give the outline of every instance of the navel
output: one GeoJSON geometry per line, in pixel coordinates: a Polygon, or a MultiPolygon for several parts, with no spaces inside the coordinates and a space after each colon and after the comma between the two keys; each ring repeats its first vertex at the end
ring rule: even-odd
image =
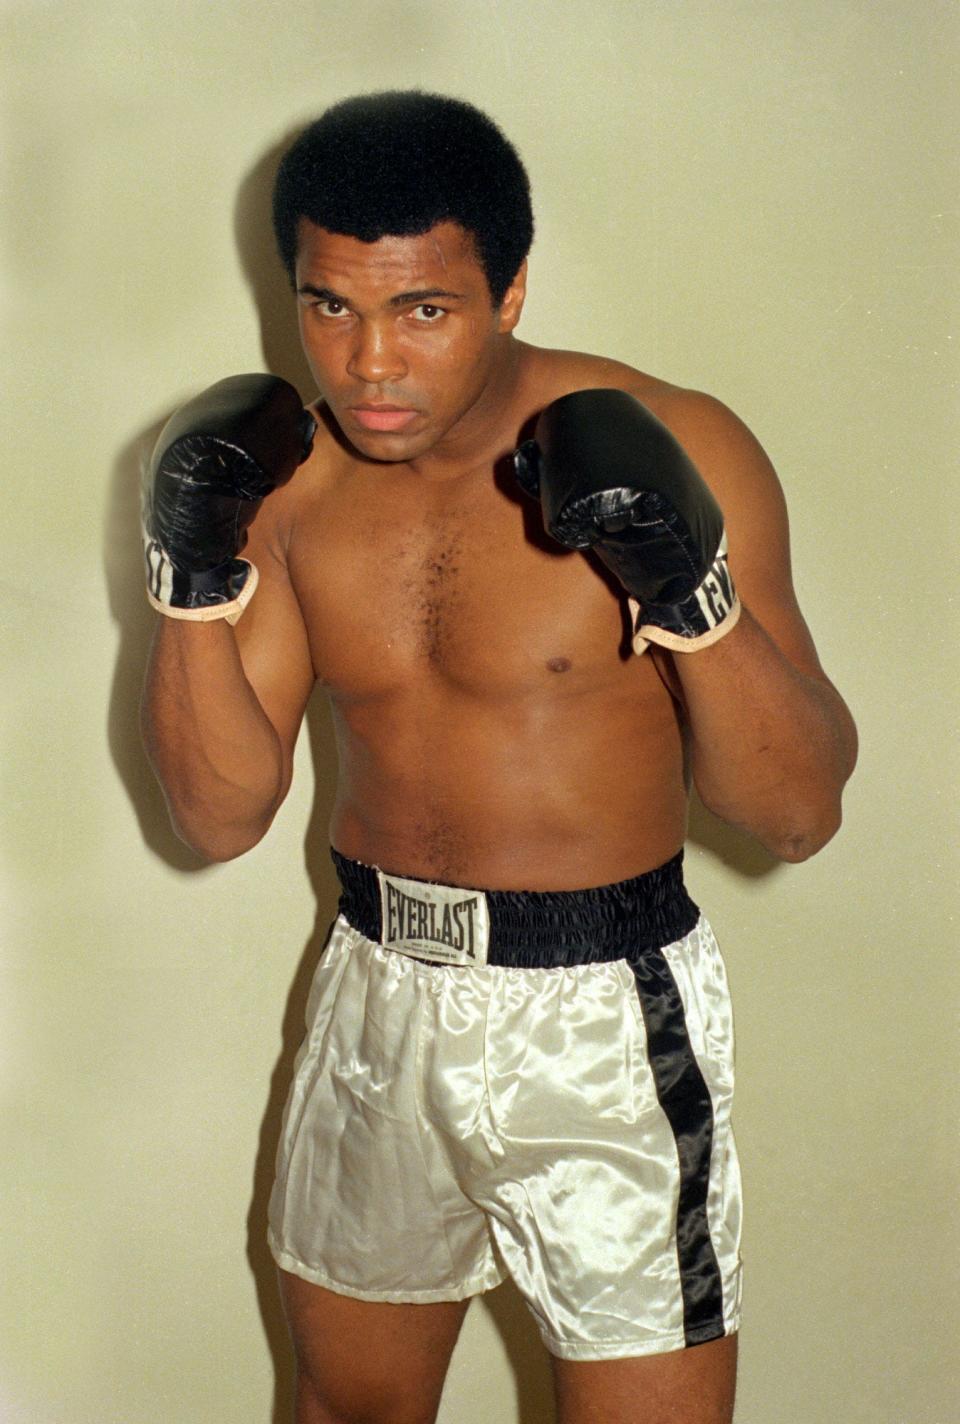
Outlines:
{"type": "Polygon", "coordinates": [[[556,673],[563,673],[570,670],[572,665],[570,660],[565,657],[556,657],[547,660],[546,666],[549,671],[556,673]]]}

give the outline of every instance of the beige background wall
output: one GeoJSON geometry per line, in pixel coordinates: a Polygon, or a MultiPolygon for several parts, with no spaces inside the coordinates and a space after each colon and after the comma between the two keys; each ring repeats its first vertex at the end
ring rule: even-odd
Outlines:
{"type": "MultiPolygon", "coordinates": [[[[334,900],[323,844],[333,761],[320,706],[299,748],[297,784],[267,843],[233,865],[202,869],[172,837],[137,744],[135,702],[151,619],[141,593],[135,522],[138,456],[174,405],[223,374],[267,366],[306,385],[286,293],[271,254],[263,212],[276,148],[293,127],[334,99],[363,89],[420,84],[468,97],[490,110],[519,145],[533,177],[539,226],[524,333],[531,341],[603,351],[722,397],[752,425],[780,468],[792,508],[798,586],[826,662],[859,716],[864,748],[841,837],[807,866],[779,867],[698,817],[688,873],[726,948],[739,1013],[739,1133],[747,1182],[746,1311],[738,1424],[950,1424],[956,1311],[956,761],[957,127],[958,6],[945,0],[527,0],[510,7],[493,0],[238,0],[5,0],[0,10],[3,107],[4,512],[0,520],[4,700],[0,1140],[0,1419],[11,1424],[228,1424],[286,1419],[291,1383],[261,1230],[275,1136],[309,972],[334,900]]],[[[543,1360],[522,1310],[504,1290],[472,1310],[444,1400],[443,1424],[540,1424],[548,1419],[543,1360]]]]}

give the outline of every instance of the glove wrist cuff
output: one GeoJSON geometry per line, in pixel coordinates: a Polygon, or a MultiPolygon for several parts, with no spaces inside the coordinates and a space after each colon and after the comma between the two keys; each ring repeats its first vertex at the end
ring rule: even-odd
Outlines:
{"type": "Polygon", "coordinates": [[[735,596],[722,622],[702,633],[696,634],[682,634],[649,621],[650,609],[645,610],[632,598],[628,599],[633,624],[632,648],[635,655],[642,655],[651,643],[661,646],[673,652],[686,653],[699,651],[717,642],[733,629],[739,620],[742,607],[739,597],[735,596]]]}
{"type": "Polygon", "coordinates": [[[633,625],[633,648],[636,653],[642,653],[651,642],[677,652],[692,652],[711,645],[733,628],[738,620],[741,608],[728,567],[726,536],[724,532],[711,565],[699,586],[678,604],[666,605],[651,603],[643,605],[633,598],[629,599],[633,625]]]}
{"type": "Polygon", "coordinates": [[[165,616],[180,620],[204,622],[222,618],[235,625],[253,595],[259,578],[256,566],[244,559],[233,559],[216,569],[192,574],[177,570],[157,543],[153,540],[145,546],[147,578],[147,598],[152,607],[165,616]]]}

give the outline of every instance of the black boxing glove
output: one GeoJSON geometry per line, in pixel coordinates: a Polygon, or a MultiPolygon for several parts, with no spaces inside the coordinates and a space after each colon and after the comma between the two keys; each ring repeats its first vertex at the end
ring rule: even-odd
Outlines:
{"type": "Polygon", "coordinates": [[[224,617],[234,624],[253,594],[258,578],[255,566],[237,556],[247,540],[247,530],[265,496],[287,481],[310,453],[316,424],[292,385],[266,373],[225,378],[178,410],[163,428],[146,474],[142,517],[148,598],[152,606],[169,617],[202,621],[224,617]]]}
{"type": "Polygon", "coordinates": [[[641,654],[651,641],[677,652],[695,651],[716,641],[733,628],[741,610],[729,572],[722,513],[705,482],[671,432],[641,403],[623,390],[594,389],[563,396],[545,408],[537,422],[534,439],[524,442],[514,455],[514,468],[522,489],[540,500],[546,530],[559,542],[570,548],[592,549],[627,590],[633,620],[633,650],[641,654]]]}

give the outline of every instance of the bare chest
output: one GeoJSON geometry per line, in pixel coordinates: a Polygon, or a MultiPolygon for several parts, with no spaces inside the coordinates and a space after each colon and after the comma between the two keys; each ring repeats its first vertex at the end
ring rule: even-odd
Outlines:
{"type": "Polygon", "coordinates": [[[599,571],[582,555],[561,550],[543,535],[536,506],[489,489],[462,497],[408,506],[399,500],[329,500],[310,510],[298,525],[290,552],[290,570],[308,629],[316,673],[332,692],[346,699],[372,697],[407,690],[439,680],[480,697],[525,697],[546,687],[572,686],[581,678],[596,678],[605,663],[615,667],[623,638],[621,601],[599,571]]]}

